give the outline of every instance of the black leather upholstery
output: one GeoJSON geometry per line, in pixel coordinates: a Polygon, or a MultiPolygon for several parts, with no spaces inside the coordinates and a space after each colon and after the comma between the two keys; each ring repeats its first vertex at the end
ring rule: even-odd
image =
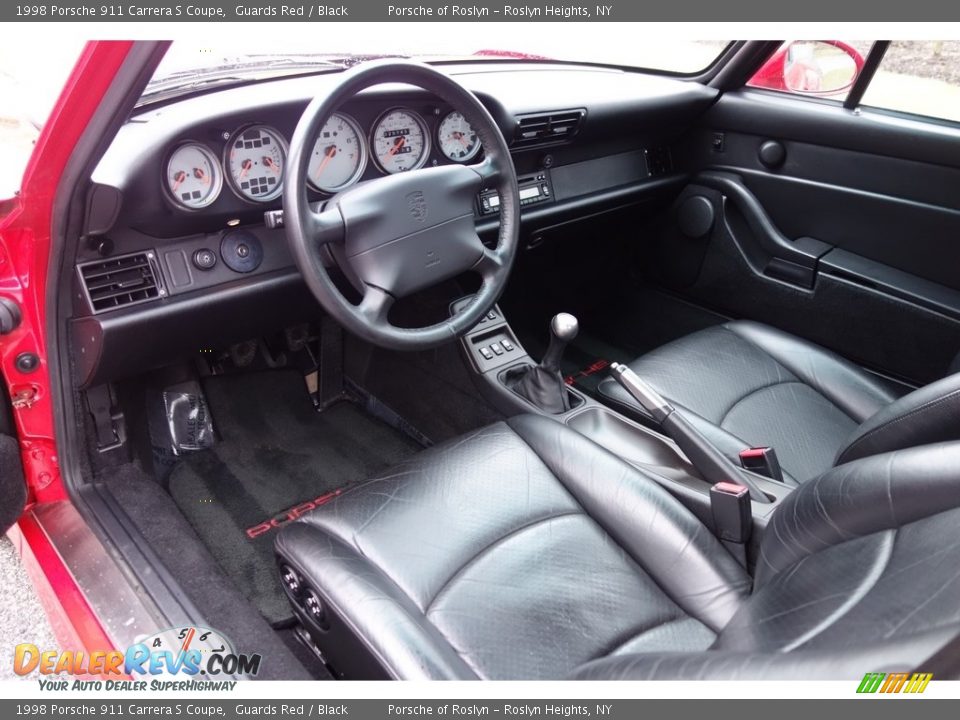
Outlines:
{"type": "MultiPolygon", "coordinates": [[[[898,389],[831,352],[773,328],[749,321],[734,321],[693,334],[655,350],[630,364],[634,371],[667,398],[721,450],[734,458],[745,446],[775,446],[787,482],[796,485],[829,469],[861,424],[898,399],[898,389]]],[[[611,404],[637,417],[642,411],[614,380],[606,379],[598,388],[611,404]]],[[[878,434],[873,453],[912,444],[883,443],[878,434]]],[[[926,441],[931,442],[946,438],[941,434],[926,441]]],[[[960,439],[959,431],[951,436],[960,439]]]]}
{"type": "Polygon", "coordinates": [[[960,372],[930,384],[910,393],[877,412],[855,430],[852,436],[847,438],[836,459],[837,464],[892,450],[936,442],[960,439],[960,372]]]}
{"type": "Polygon", "coordinates": [[[540,416],[520,416],[426,452],[381,477],[359,486],[280,531],[276,551],[320,596],[327,613],[324,627],[307,624],[333,665],[350,676],[406,678],[588,678],[795,677],[859,678],[867,670],[916,668],[960,635],[960,548],[955,529],[960,519],[960,442],[909,450],[849,463],[799,488],[778,508],[763,541],[755,583],[702,523],[651,479],[564,425],[540,416]]]}

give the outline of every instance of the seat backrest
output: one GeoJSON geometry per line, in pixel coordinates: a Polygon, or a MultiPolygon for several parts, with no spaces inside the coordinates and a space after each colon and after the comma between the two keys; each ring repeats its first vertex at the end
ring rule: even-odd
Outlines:
{"type": "Polygon", "coordinates": [[[871,457],[837,467],[799,487],[776,510],[762,539],[753,592],[720,634],[713,649],[736,652],[836,651],[869,643],[908,646],[915,638],[926,637],[945,643],[955,640],[960,624],[960,441],[907,449],[871,457]]]}
{"type": "Polygon", "coordinates": [[[933,672],[941,679],[952,679],[957,673],[960,640],[960,441],[907,449],[859,460],[834,468],[797,488],[776,510],[763,536],[752,594],[739,607],[708,651],[630,654],[607,657],[580,667],[574,676],[584,679],[807,679],[857,680],[867,672],[933,672]]]}
{"type": "Polygon", "coordinates": [[[835,461],[837,465],[873,455],[906,448],[947,441],[960,440],[960,373],[956,373],[920,388],[896,400],[865,420],[854,432],[837,454],[835,461]]]}

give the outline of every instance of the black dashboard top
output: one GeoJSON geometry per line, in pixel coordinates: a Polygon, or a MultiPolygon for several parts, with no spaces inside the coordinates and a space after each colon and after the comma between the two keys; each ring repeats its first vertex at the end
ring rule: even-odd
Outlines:
{"type": "MultiPolygon", "coordinates": [[[[178,206],[164,187],[166,164],[175,148],[194,142],[225,163],[226,144],[237,132],[254,125],[274,129],[283,141],[289,139],[307,102],[336,83],[336,73],[244,85],[203,94],[162,106],[145,108],[126,123],[93,174],[94,183],[118,189],[121,198],[110,226],[124,226],[156,238],[170,238],[256,222],[265,210],[280,208],[280,198],[258,203],[230,191],[230,176],[211,205],[194,210],[178,206]]],[[[489,109],[508,140],[514,136],[519,118],[530,114],[570,110],[583,113],[575,142],[564,147],[515,149],[518,172],[533,172],[547,151],[554,163],[574,162],[643,146],[654,138],[659,142],[691,116],[691,108],[706,109],[715,97],[715,91],[699,84],[615,70],[568,65],[479,64],[443,66],[449,73],[474,92],[489,109]]],[[[438,124],[452,109],[417,87],[383,84],[360,94],[341,109],[357,123],[369,145],[374,124],[391,109],[408,110],[423,119],[428,140],[424,164],[444,164],[452,161],[441,152],[437,140],[438,124]]],[[[359,180],[371,179],[385,174],[376,161],[369,161],[359,180]]],[[[94,213],[104,226],[104,212],[94,213]]],[[[316,200],[326,194],[312,191],[316,200]]]]}

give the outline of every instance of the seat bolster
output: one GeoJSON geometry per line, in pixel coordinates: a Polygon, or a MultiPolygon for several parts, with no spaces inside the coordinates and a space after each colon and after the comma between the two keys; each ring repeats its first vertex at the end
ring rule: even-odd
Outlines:
{"type": "Polygon", "coordinates": [[[477,674],[467,665],[406,594],[382,571],[351,546],[317,526],[300,522],[286,526],[276,539],[276,549],[283,559],[306,578],[324,578],[322,583],[311,586],[324,603],[330,627],[330,639],[324,650],[332,664],[348,677],[377,677],[411,679],[477,679],[477,674]]]}
{"type": "Polygon", "coordinates": [[[872,455],[914,446],[960,439],[960,372],[930,384],[908,394],[877,412],[858,427],[837,455],[836,465],[872,455]]]}
{"type": "Polygon", "coordinates": [[[879,642],[829,650],[797,650],[787,653],[758,653],[709,651],[698,653],[652,653],[609,656],[580,666],[571,677],[576,680],[799,680],[861,680],[866,672],[898,672],[927,671],[927,661],[954,639],[958,629],[944,628],[886,643],[879,642]]]}
{"type": "Polygon", "coordinates": [[[826,398],[854,420],[860,424],[900,396],[893,384],[885,382],[831,351],[769,326],[750,321],[731,321],[724,326],[743,339],[753,344],[826,398]]]}
{"type": "Polygon", "coordinates": [[[508,420],[508,424],[531,448],[585,510],[682,609],[717,632],[727,623],[750,592],[752,583],[745,571],[699,520],[653,480],[580,434],[551,419],[525,414],[508,420]]]}
{"type": "Polygon", "coordinates": [[[774,514],[763,536],[755,574],[755,581],[758,588],[776,574],[804,558],[828,547],[851,539],[883,530],[899,528],[910,523],[960,506],[960,441],[907,449],[869,457],[839,466],[802,485],[788,496],[774,514]]]}

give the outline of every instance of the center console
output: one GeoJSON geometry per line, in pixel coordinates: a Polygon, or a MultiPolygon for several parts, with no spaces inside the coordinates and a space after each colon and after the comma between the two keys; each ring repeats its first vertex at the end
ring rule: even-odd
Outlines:
{"type": "MultiPolygon", "coordinates": [[[[488,401],[507,416],[523,413],[546,414],[565,424],[644,472],[682,502],[708,527],[714,527],[710,488],[713,484],[707,481],[672,439],[654,428],[645,426],[599,403],[570,386],[563,387],[562,392],[568,393],[569,405],[558,412],[548,412],[519,393],[512,378],[538,365],[522,346],[499,307],[495,306],[481,322],[460,339],[461,349],[474,374],[475,385],[488,401]]],[[[750,545],[755,548],[771,515],[792,489],[789,485],[751,473],[751,481],[769,502],[751,502],[753,525],[750,545]]],[[[455,315],[473,299],[467,297],[452,303],[450,310],[455,315]]]]}

